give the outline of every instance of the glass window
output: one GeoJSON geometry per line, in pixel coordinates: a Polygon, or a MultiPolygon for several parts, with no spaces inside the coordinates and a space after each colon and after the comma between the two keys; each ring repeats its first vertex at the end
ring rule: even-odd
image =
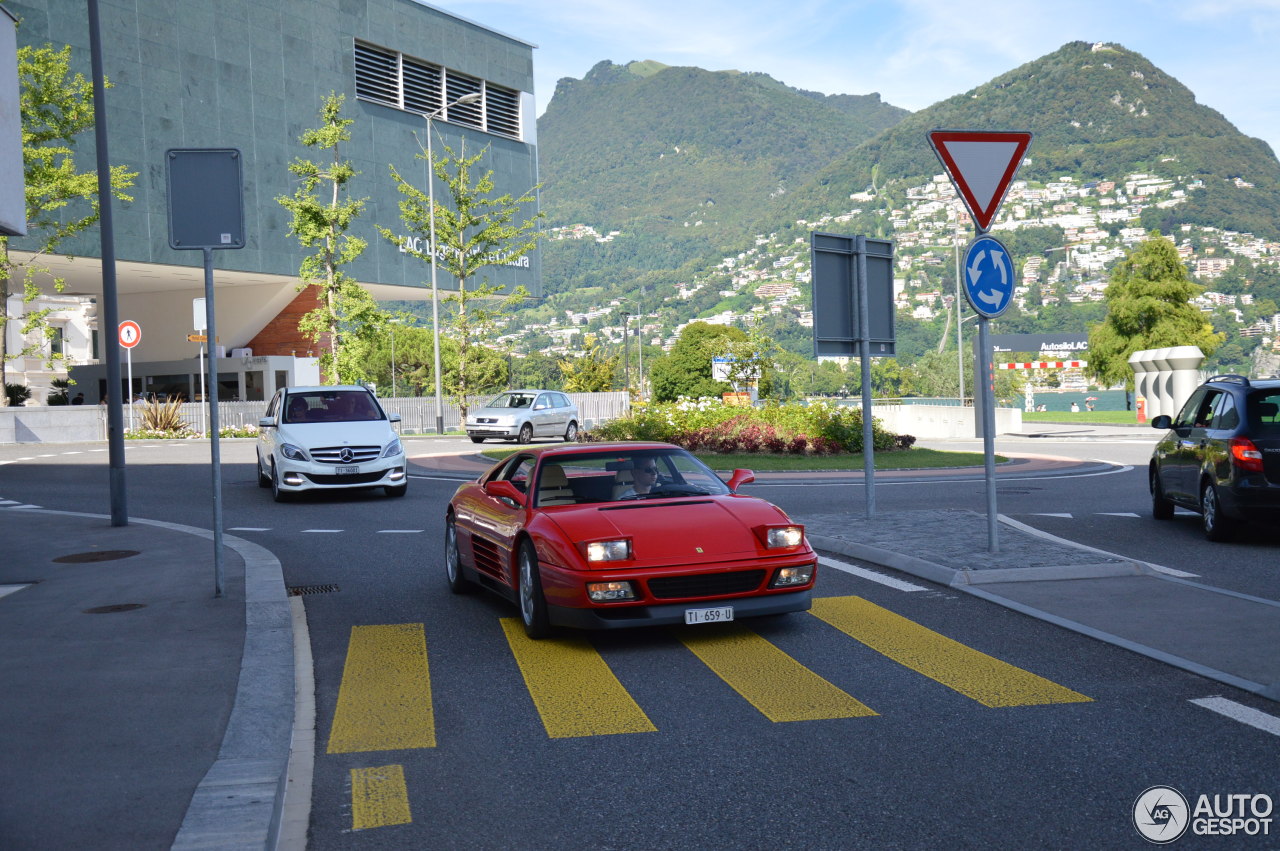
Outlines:
{"type": "Polygon", "coordinates": [[[508,463],[498,474],[494,479],[510,481],[520,492],[527,492],[528,484],[532,474],[534,463],[532,456],[521,455],[513,457],[508,463]]]}
{"type": "Polygon", "coordinates": [[[1269,436],[1280,435],[1280,390],[1253,391],[1249,396],[1247,402],[1250,433],[1259,436],[1269,436]]]}
{"type": "Polygon", "coordinates": [[[1200,388],[1192,396],[1179,414],[1174,426],[1178,427],[1201,428],[1212,427],[1213,411],[1221,392],[1208,388],[1200,388]]]}
{"type": "Polygon", "coordinates": [[[1238,411],[1233,396],[1228,393],[1221,393],[1218,398],[1218,402],[1212,414],[1212,428],[1220,430],[1228,430],[1238,428],[1240,421],[1238,411]]]}

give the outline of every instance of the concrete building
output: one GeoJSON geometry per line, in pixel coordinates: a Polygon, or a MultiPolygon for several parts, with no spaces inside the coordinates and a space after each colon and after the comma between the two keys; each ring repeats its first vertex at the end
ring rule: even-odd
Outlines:
{"type": "MultiPolygon", "coordinates": [[[[192,299],[203,296],[202,253],[169,248],[165,153],[171,148],[236,148],[242,151],[246,247],[214,252],[217,332],[223,352],[248,349],[254,356],[308,356],[313,348],[296,330],[297,318],[316,304],[313,287],[299,293],[297,272],[306,252],[288,232],[290,216],[277,200],[297,187],[287,167],[296,157],[318,161],[332,154],[306,148],[298,140],[305,130],[318,126],[321,100],[332,91],[347,96],[342,116],[353,119],[351,141],[339,149],[360,173],[349,185],[352,197],[367,198],[365,210],[349,232],[368,241],[366,252],[346,270],[380,300],[430,300],[430,266],[377,234],[376,224],[401,234],[398,193],[388,166],[425,190],[425,116],[444,109],[433,121],[435,151],[487,152],[480,168],[493,170],[498,193],[525,194],[537,184],[532,45],[415,0],[221,0],[215,3],[153,0],[100,0],[105,72],[113,86],[106,94],[110,162],[138,173],[130,202],[113,204],[120,319],[137,321],[143,333],[132,354],[134,364],[195,359],[200,345],[187,340],[192,331],[192,299]],[[481,95],[476,103],[448,106],[472,92],[481,95]]],[[[5,5],[19,20],[19,45],[72,45],[74,69],[89,75],[89,37],[83,4],[58,0],[13,0],[5,5]]],[[[47,264],[68,283],[63,295],[91,300],[101,297],[100,243],[97,228],[64,242],[47,264]]],[[[490,282],[540,293],[540,257],[536,250],[517,264],[498,262],[484,274],[490,282]]],[[[98,328],[99,310],[87,319],[81,336],[98,338],[97,357],[116,340],[115,329],[98,328]]],[[[92,133],[74,140],[81,168],[92,169],[95,155],[92,133]]],[[[38,245],[33,235],[10,243],[20,257],[38,245]]],[[[441,266],[437,279],[443,291],[457,286],[441,266]]]]}

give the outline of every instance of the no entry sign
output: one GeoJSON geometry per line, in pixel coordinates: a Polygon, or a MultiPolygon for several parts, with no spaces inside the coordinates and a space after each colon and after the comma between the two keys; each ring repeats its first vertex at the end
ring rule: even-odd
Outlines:
{"type": "Polygon", "coordinates": [[[120,323],[118,327],[118,336],[120,345],[124,348],[131,349],[140,343],[141,334],[140,327],[135,321],[129,320],[125,320],[120,323]]]}

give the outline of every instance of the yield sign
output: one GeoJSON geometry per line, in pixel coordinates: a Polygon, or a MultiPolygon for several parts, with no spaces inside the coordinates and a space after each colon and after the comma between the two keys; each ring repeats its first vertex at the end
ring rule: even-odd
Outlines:
{"type": "Polygon", "coordinates": [[[930,143],[965,202],[980,232],[988,230],[1030,143],[1032,135],[1029,131],[981,131],[935,130],[928,133],[930,143]]]}

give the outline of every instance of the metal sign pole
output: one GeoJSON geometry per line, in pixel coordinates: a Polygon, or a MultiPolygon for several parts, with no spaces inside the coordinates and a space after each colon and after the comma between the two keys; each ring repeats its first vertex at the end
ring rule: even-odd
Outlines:
{"type": "Polygon", "coordinates": [[[991,349],[988,317],[979,316],[979,376],[975,376],[975,382],[981,390],[980,396],[983,438],[989,549],[991,553],[999,553],[998,538],[998,517],[994,454],[995,419],[994,414],[994,389],[990,384],[991,368],[991,349]]]}
{"type": "Polygon", "coordinates": [[[127,391],[125,397],[129,412],[130,431],[135,430],[134,413],[134,394],[132,380],[132,372],[131,357],[132,347],[126,349],[127,371],[127,391]]]}
{"type": "MultiPolygon", "coordinates": [[[[201,341],[200,348],[200,395],[202,401],[207,401],[207,394],[205,376],[206,365],[205,343],[201,341]]],[[[207,435],[204,408],[198,408],[199,412],[199,424],[202,437],[207,435]]]]}
{"type": "Polygon", "coordinates": [[[855,240],[858,312],[857,320],[859,331],[860,370],[862,389],[862,418],[864,469],[864,488],[867,519],[873,519],[875,514],[874,457],[872,410],[870,330],[865,236],[859,235],[855,240]]]}
{"type": "MultiPolygon", "coordinates": [[[[213,505],[213,523],[215,559],[215,597],[222,598],[224,589],[223,548],[223,530],[218,405],[218,387],[215,362],[216,358],[209,356],[206,360],[207,377],[206,381],[209,412],[209,423],[211,454],[213,505]]],[[[212,250],[206,247],[202,250],[204,265],[204,281],[206,300],[206,335],[216,340],[212,250]]]]}

